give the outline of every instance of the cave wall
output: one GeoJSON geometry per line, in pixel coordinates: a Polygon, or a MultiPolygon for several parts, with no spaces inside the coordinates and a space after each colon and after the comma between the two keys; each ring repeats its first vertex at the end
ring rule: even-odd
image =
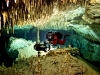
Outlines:
{"type": "Polygon", "coordinates": [[[83,18],[84,21],[88,22],[88,24],[97,35],[98,36],[100,37],[100,33],[99,35],[100,29],[100,0],[90,0],[90,4],[86,7],[86,10],[82,18],[83,18]]]}
{"type": "Polygon", "coordinates": [[[73,34],[75,35],[72,35],[70,39],[70,43],[72,46],[73,47],[79,48],[79,49],[81,53],[85,59],[90,61],[93,62],[100,62],[100,44],[98,44],[92,41],[88,40],[84,37],[81,36],[77,34],[73,34]]]}

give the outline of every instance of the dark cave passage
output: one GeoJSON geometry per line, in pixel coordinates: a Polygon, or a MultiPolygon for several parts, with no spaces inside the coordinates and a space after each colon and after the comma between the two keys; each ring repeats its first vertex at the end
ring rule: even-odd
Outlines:
{"type": "Polygon", "coordinates": [[[8,42],[8,41],[10,37],[2,36],[1,35],[0,40],[1,45],[0,48],[1,48],[0,51],[1,57],[0,61],[0,65],[2,65],[3,62],[5,66],[8,67],[12,66],[12,64],[15,59],[10,58],[7,54],[6,50],[5,49],[5,43],[8,42]]]}

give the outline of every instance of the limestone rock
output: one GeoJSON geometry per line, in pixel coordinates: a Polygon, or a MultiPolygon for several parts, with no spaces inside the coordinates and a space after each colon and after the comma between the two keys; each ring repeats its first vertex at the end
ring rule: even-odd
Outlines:
{"type": "Polygon", "coordinates": [[[92,43],[89,41],[80,36],[78,38],[77,35],[72,35],[71,37],[73,38],[70,38],[71,42],[71,44],[72,46],[80,49],[80,53],[82,53],[83,57],[88,60],[94,62],[100,62],[100,45],[98,45],[94,43],[92,43]]]}
{"type": "Polygon", "coordinates": [[[100,0],[90,0],[91,5],[93,3],[100,3],[100,0]]]}
{"type": "Polygon", "coordinates": [[[34,55],[37,55],[37,51],[36,50],[35,51],[33,47],[36,42],[28,41],[24,39],[20,38],[10,37],[9,42],[10,43],[6,44],[6,49],[8,56],[16,60],[17,61],[25,59],[30,57],[34,55]]]}
{"type": "Polygon", "coordinates": [[[96,23],[100,23],[100,4],[93,4],[89,5],[86,9],[85,13],[82,18],[87,22],[90,24],[96,23]]]}

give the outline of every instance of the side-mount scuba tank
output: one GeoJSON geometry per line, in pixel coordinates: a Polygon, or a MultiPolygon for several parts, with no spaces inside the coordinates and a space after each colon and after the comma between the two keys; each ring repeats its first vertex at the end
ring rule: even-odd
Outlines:
{"type": "Polygon", "coordinates": [[[50,47],[51,46],[47,47],[47,43],[45,41],[44,44],[37,43],[34,45],[34,49],[38,51],[42,51],[47,52],[47,48],[49,48],[50,51],[50,47]]]}

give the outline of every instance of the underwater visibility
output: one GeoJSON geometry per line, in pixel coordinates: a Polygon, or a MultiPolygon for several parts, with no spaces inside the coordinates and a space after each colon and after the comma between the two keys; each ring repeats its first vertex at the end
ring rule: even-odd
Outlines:
{"type": "Polygon", "coordinates": [[[1,13],[0,20],[0,44],[1,42],[0,51],[0,75],[52,75],[100,75],[100,33],[99,35],[100,29],[100,1],[98,0],[1,0],[0,15],[1,13]]]}

